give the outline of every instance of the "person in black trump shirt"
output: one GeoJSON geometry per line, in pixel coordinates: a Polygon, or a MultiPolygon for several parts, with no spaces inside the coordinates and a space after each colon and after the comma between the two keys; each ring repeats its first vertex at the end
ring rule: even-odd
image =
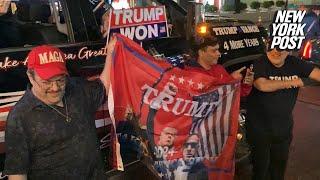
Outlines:
{"type": "Polygon", "coordinates": [[[279,180],[284,179],[284,175],[288,157],[289,148],[292,138],[293,119],[292,112],[295,105],[298,93],[299,87],[305,86],[301,78],[310,78],[320,82],[320,70],[314,67],[310,64],[295,57],[289,55],[288,51],[276,49],[270,49],[262,58],[257,60],[254,64],[254,87],[248,99],[247,120],[246,124],[247,128],[248,141],[251,146],[252,150],[253,176],[253,180],[265,180],[269,171],[271,179],[279,180]]]}

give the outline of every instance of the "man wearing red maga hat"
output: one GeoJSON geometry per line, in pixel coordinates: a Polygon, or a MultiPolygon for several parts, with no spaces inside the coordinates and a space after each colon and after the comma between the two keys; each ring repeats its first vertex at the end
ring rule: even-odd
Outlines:
{"type": "MultiPolygon", "coordinates": [[[[33,48],[28,55],[28,68],[27,73],[30,83],[24,95],[14,107],[8,115],[5,138],[6,146],[6,156],[4,172],[11,179],[69,179],[67,180],[92,179],[97,180],[102,179],[106,179],[105,171],[96,133],[94,118],[95,112],[104,101],[106,96],[106,91],[109,85],[107,77],[111,55],[107,56],[104,70],[99,80],[89,81],[73,77],[69,77],[67,72],[64,53],[59,49],[55,47],[47,45],[44,45],[33,48]]],[[[108,45],[108,54],[112,54],[115,40],[108,45]]]]}

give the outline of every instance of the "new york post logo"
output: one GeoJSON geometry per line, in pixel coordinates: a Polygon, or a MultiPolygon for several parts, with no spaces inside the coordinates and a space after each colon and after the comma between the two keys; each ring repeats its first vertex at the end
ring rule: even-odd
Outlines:
{"type": "Polygon", "coordinates": [[[305,38],[305,34],[304,30],[306,25],[305,23],[302,23],[304,17],[306,13],[306,11],[296,10],[283,10],[281,11],[277,11],[274,18],[274,22],[272,24],[272,29],[270,33],[272,40],[270,49],[277,48],[283,50],[287,50],[300,49],[303,41],[305,38]]]}

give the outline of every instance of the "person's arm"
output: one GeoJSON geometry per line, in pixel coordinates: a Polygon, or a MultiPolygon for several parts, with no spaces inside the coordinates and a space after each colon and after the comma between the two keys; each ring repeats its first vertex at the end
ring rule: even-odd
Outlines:
{"type": "Polygon", "coordinates": [[[104,68],[101,74],[100,75],[100,79],[104,85],[106,90],[106,92],[107,94],[109,89],[110,83],[110,77],[111,65],[112,57],[115,45],[117,40],[115,36],[113,36],[107,46],[107,54],[104,68]]]}
{"type": "Polygon", "coordinates": [[[319,68],[315,67],[310,63],[309,63],[306,61],[299,59],[295,57],[291,57],[290,61],[293,62],[296,67],[296,68],[298,71],[298,73],[299,77],[304,78],[309,78],[318,81],[320,81],[320,75],[319,68]]]}
{"type": "MultiPolygon", "coordinates": [[[[265,92],[273,92],[279,90],[293,88],[301,87],[304,85],[302,80],[299,77],[298,79],[285,81],[271,80],[267,77],[269,77],[268,73],[269,69],[270,69],[267,56],[266,55],[254,61],[253,67],[254,75],[254,81],[253,83],[254,87],[260,91],[265,92]]],[[[291,60],[295,62],[298,62],[293,59],[289,59],[291,60]]],[[[298,69],[301,68],[298,64],[297,66],[298,69]]]]}
{"type": "Polygon", "coordinates": [[[8,180],[27,180],[27,175],[23,174],[25,175],[10,175],[8,176],[8,180]]]}
{"type": "Polygon", "coordinates": [[[269,80],[265,78],[261,77],[254,81],[254,87],[261,91],[266,92],[272,92],[283,89],[294,88],[301,87],[304,85],[303,81],[299,78],[294,80],[284,81],[269,80]]]}
{"type": "Polygon", "coordinates": [[[316,67],[311,71],[311,72],[309,76],[310,79],[320,82],[320,69],[316,67]]]}

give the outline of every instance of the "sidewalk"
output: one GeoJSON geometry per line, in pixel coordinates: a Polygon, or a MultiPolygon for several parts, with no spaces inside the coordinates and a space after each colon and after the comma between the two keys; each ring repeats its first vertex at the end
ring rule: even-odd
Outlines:
{"type": "Polygon", "coordinates": [[[319,83],[314,83],[317,85],[315,86],[311,86],[307,88],[306,87],[300,88],[298,99],[298,101],[311,104],[318,106],[320,106],[320,94],[318,93],[319,89],[319,83]]]}

